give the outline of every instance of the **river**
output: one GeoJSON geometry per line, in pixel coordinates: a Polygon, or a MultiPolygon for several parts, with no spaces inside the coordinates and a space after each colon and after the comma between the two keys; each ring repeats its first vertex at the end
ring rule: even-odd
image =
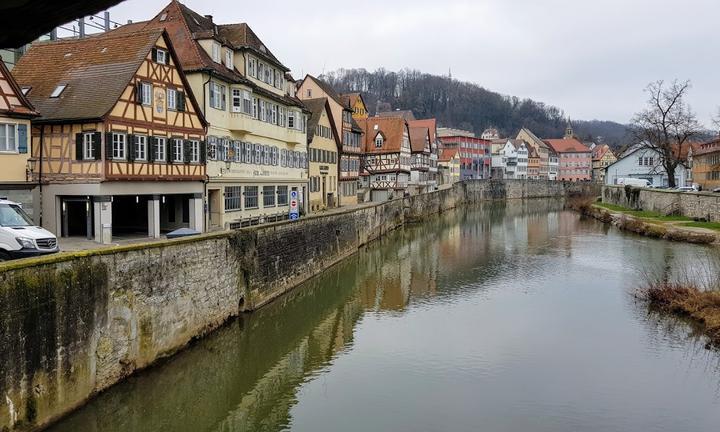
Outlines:
{"type": "Polygon", "coordinates": [[[50,429],[54,432],[187,431],[198,432],[291,431],[711,431],[720,428],[720,357],[717,351],[705,349],[705,340],[689,324],[654,313],[632,295],[648,269],[671,271],[706,258],[710,249],[629,235],[566,210],[557,201],[535,200],[493,204],[453,212],[393,233],[263,309],[236,320],[176,356],[110,389],[50,429]]]}

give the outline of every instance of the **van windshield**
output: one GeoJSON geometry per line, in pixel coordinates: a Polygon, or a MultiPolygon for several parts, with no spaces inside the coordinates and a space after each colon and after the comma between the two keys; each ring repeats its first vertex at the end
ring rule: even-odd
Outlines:
{"type": "Polygon", "coordinates": [[[0,204],[0,227],[19,227],[32,226],[33,224],[31,219],[18,205],[10,204],[0,204]]]}

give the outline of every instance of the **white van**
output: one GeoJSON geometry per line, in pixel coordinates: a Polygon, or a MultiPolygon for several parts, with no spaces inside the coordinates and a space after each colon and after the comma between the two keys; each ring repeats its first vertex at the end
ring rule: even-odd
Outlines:
{"type": "Polygon", "coordinates": [[[0,198],[0,261],[55,253],[59,251],[57,239],[52,233],[40,227],[34,225],[31,219],[18,203],[0,198]]]}
{"type": "Polygon", "coordinates": [[[652,184],[649,180],[645,179],[629,178],[619,178],[617,185],[627,185],[637,187],[641,187],[646,188],[652,186],[652,184]]]}

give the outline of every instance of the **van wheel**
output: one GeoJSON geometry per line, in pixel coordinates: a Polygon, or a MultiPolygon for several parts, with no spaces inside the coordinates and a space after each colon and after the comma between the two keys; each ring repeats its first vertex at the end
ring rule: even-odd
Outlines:
{"type": "Polygon", "coordinates": [[[7,261],[11,260],[10,256],[7,252],[0,250],[0,262],[7,261]]]}

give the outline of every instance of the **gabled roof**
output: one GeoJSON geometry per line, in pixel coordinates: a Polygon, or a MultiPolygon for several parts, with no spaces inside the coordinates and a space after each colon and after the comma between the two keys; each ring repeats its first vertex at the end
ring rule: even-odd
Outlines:
{"type": "Polygon", "coordinates": [[[545,142],[536,136],[530,129],[523,127],[519,133],[518,132],[518,137],[524,132],[532,142],[530,144],[534,146],[536,145],[540,148],[547,148],[548,146],[545,142]]]}
{"type": "Polygon", "coordinates": [[[430,133],[428,127],[414,127],[410,126],[409,131],[411,150],[414,153],[421,153],[425,151],[427,144],[428,148],[430,144],[430,133]]]}
{"type": "Polygon", "coordinates": [[[405,119],[407,121],[411,121],[416,120],[415,116],[411,110],[396,110],[394,111],[390,111],[377,113],[377,117],[397,117],[405,119]]]}
{"type": "Polygon", "coordinates": [[[514,139],[507,139],[506,142],[511,144],[516,150],[520,149],[520,147],[524,145],[526,149],[529,147],[524,140],[514,139]]]}
{"type": "Polygon", "coordinates": [[[424,127],[429,129],[430,137],[431,142],[435,142],[437,139],[437,122],[435,118],[429,118],[431,119],[411,120],[407,122],[411,128],[416,127],[424,127]]]}
{"type": "Polygon", "coordinates": [[[343,107],[344,110],[351,111],[350,106],[346,102],[335,90],[331,85],[322,80],[311,75],[307,74],[303,80],[299,87],[301,87],[305,80],[311,80],[330,98],[338,104],[343,107]]]}
{"type": "Polygon", "coordinates": [[[592,158],[595,160],[599,160],[603,158],[609,151],[612,155],[612,153],[609,146],[606,144],[601,144],[603,145],[598,145],[593,148],[592,151],[592,158]]]}
{"type": "MultiPolygon", "coordinates": [[[[14,69],[14,73],[20,85],[32,87],[27,96],[42,116],[37,121],[50,121],[92,119],[100,119],[110,112],[159,38],[164,37],[173,58],[177,61],[166,33],[162,30],[146,30],[133,32],[110,33],[86,38],[33,44],[26,54],[22,57],[14,69]],[[51,98],[50,96],[60,84],[66,86],[59,97],[51,98]]],[[[185,83],[189,99],[195,104],[189,85],[185,83]]],[[[196,105],[196,112],[204,124],[206,123],[196,105]]]]}
{"type": "MultiPolygon", "coordinates": [[[[176,0],[172,1],[149,21],[125,25],[109,33],[133,32],[138,30],[157,29],[165,29],[176,47],[176,52],[184,72],[206,72],[227,82],[235,84],[241,84],[252,88],[253,92],[287,105],[301,107],[300,101],[293,96],[282,96],[258,86],[235,69],[230,69],[223,64],[215,62],[210,56],[199,44],[198,40],[212,38],[224,46],[236,49],[252,49],[260,41],[252,30],[245,24],[216,25],[209,19],[190,9],[176,0]],[[243,45],[234,45],[239,42],[243,45]]],[[[271,53],[266,59],[274,63],[286,73],[287,68],[275,60],[271,53]]],[[[259,58],[264,55],[258,47],[259,58]]]]}
{"type": "Polygon", "coordinates": [[[447,162],[449,161],[456,156],[459,150],[458,148],[443,148],[441,151],[440,158],[439,156],[438,161],[443,162],[447,162]]]}
{"type": "Polygon", "coordinates": [[[361,93],[357,92],[353,92],[355,93],[349,93],[340,95],[341,99],[346,102],[348,107],[352,108],[356,103],[359,98],[362,102],[367,108],[367,106],[361,93]]]}
{"type": "Polygon", "coordinates": [[[387,118],[370,117],[372,118],[358,120],[358,124],[364,130],[364,149],[365,153],[397,153],[401,151],[405,132],[408,132],[407,124],[404,119],[395,117],[387,118]],[[385,141],[382,148],[379,149],[375,147],[375,139],[378,134],[382,134],[385,141]]]}
{"type": "Polygon", "coordinates": [[[340,144],[339,137],[336,129],[329,103],[327,98],[318,98],[316,99],[311,99],[302,101],[305,107],[311,114],[307,126],[308,144],[312,143],[315,136],[317,125],[322,117],[322,113],[325,112],[329,119],[334,139],[339,149],[340,144]]]}
{"type": "Polygon", "coordinates": [[[218,35],[223,38],[233,47],[237,49],[249,49],[259,56],[273,63],[285,72],[290,70],[280,62],[280,61],[265,45],[257,35],[250,27],[247,23],[239,23],[235,24],[226,24],[218,25],[218,35]]]}
{"type": "Polygon", "coordinates": [[[583,144],[575,138],[570,138],[566,139],[549,139],[544,141],[547,145],[551,147],[556,153],[590,153],[590,149],[583,144]]]}
{"type": "Polygon", "coordinates": [[[26,117],[36,117],[38,113],[30,102],[25,96],[11,73],[6,66],[4,62],[0,58],[0,114],[11,116],[26,117]]]}

